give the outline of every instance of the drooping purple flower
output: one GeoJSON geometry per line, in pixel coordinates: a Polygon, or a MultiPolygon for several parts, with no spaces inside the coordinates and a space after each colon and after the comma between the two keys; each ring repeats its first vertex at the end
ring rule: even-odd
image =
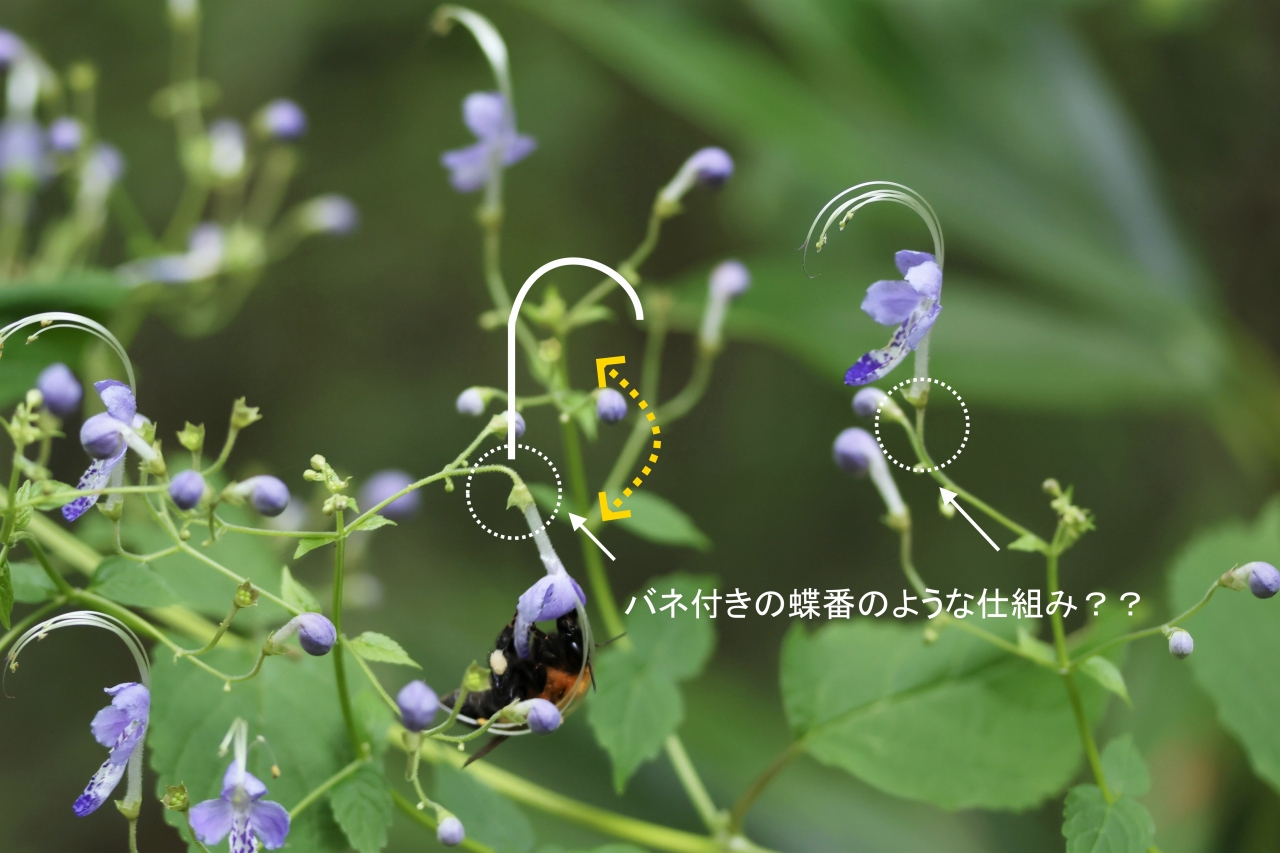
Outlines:
{"type": "Polygon", "coordinates": [[[445,152],[441,157],[441,162],[450,172],[450,182],[457,191],[467,193],[479,190],[488,184],[496,170],[514,165],[535,150],[536,142],[533,137],[516,133],[514,114],[505,98],[500,92],[476,92],[467,96],[463,103],[464,122],[479,141],[470,146],[445,152]]]}
{"type": "Polygon", "coordinates": [[[218,844],[230,834],[230,853],[256,853],[255,837],[268,851],[284,846],[290,827],[289,811],[277,803],[263,799],[267,791],[266,785],[245,769],[245,760],[239,753],[225,772],[220,798],[200,802],[190,809],[189,818],[192,831],[199,840],[206,844],[218,844]]]}
{"type": "Polygon", "coordinates": [[[36,386],[42,395],[44,407],[51,413],[63,418],[75,412],[81,401],[83,393],[81,385],[69,368],[64,363],[54,363],[43,370],[37,379],[36,386]]]}
{"type": "Polygon", "coordinates": [[[440,707],[437,694],[422,680],[414,680],[405,685],[399,692],[396,699],[404,727],[411,732],[419,732],[429,728],[440,707]]]}
{"type": "Polygon", "coordinates": [[[888,344],[883,348],[865,353],[849,369],[844,379],[846,385],[864,385],[884,377],[925,339],[941,311],[940,297],[943,275],[932,254],[912,251],[898,251],[894,261],[906,280],[883,280],[870,285],[861,307],[875,322],[888,326],[898,326],[888,344]]]}
{"type": "MultiPolygon", "coordinates": [[[[359,495],[358,506],[367,509],[373,507],[415,482],[415,478],[406,472],[399,470],[385,470],[373,474],[362,486],[359,495]]],[[[412,491],[396,499],[381,509],[378,513],[389,518],[400,519],[409,517],[416,513],[420,505],[421,499],[419,491],[412,491]]]]}
{"type": "Polygon", "coordinates": [[[456,816],[450,814],[441,820],[437,828],[437,839],[443,846],[454,847],[461,845],[465,839],[465,827],[456,816]]]}
{"type": "Polygon", "coordinates": [[[546,699],[536,698],[528,701],[528,706],[526,710],[528,723],[530,730],[537,734],[548,734],[556,730],[562,723],[562,714],[556,705],[546,699]]]}
{"type": "Polygon", "coordinates": [[[578,583],[564,570],[561,564],[550,568],[549,573],[539,580],[519,597],[513,629],[515,650],[520,658],[527,659],[529,655],[529,630],[536,622],[556,619],[576,609],[579,604],[585,605],[586,597],[578,583]]]}
{"type": "MultiPolygon", "coordinates": [[[[135,398],[129,386],[117,380],[103,380],[94,384],[107,410],[86,420],[81,429],[81,444],[94,460],[77,485],[77,490],[95,490],[105,488],[109,484],[117,486],[123,483],[123,472],[118,466],[124,458],[127,448],[131,448],[145,459],[153,459],[156,453],[136,432],[147,420],[137,412],[135,398]]],[[[78,497],[61,508],[66,521],[74,521],[95,504],[99,498],[97,494],[78,497]]]]}
{"type": "Polygon", "coordinates": [[[150,696],[148,688],[139,683],[127,682],[104,690],[112,697],[111,704],[99,711],[91,723],[91,730],[95,739],[110,750],[109,758],[94,775],[86,788],[72,806],[76,816],[84,817],[98,809],[115,789],[123,777],[129,760],[140,743],[144,740],[149,720],[150,696]]]}
{"type": "Polygon", "coordinates": [[[596,403],[597,415],[601,422],[607,424],[617,423],[624,419],[627,413],[627,405],[625,397],[617,390],[605,387],[598,392],[596,403]]]}
{"type": "Polygon", "coordinates": [[[298,210],[298,221],[305,233],[318,234],[346,235],[351,233],[359,226],[359,211],[355,204],[347,197],[337,194],[324,194],[302,204],[298,210]]]}
{"type": "Polygon", "coordinates": [[[278,98],[265,105],[258,114],[257,123],[260,130],[266,135],[276,139],[289,141],[298,139],[305,134],[308,126],[306,114],[296,102],[285,98],[278,98]]]}
{"type": "Polygon", "coordinates": [[[170,480],[169,494],[174,503],[179,509],[188,510],[198,505],[203,497],[205,489],[205,480],[199,471],[188,469],[177,474],[170,480]]]}
{"type": "Polygon", "coordinates": [[[73,153],[80,148],[83,140],[83,127],[77,119],[67,116],[56,119],[50,126],[47,133],[49,146],[55,151],[61,154],[68,154],[73,153]]]}

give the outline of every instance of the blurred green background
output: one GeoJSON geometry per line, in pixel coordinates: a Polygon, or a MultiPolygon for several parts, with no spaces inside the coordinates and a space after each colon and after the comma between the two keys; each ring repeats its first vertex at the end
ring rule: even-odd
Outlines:
{"type": "MultiPolygon", "coordinates": [[[[1017,3],[1006,0],[709,0],[632,2],[521,0],[478,3],[509,40],[521,130],[538,137],[539,151],[508,173],[505,270],[511,287],[544,261],[573,254],[615,263],[639,241],[654,192],[696,147],[719,143],[736,157],[739,172],[720,194],[693,193],[644,271],[646,282],[670,282],[699,294],[710,265],[732,255],[748,262],[757,279],[729,322],[733,336],[704,402],[671,436],[655,489],[688,512],[715,543],[710,552],[666,549],[607,530],[615,589],[625,598],[651,577],[676,570],[715,573],[732,589],[901,588],[894,543],[869,485],[851,482],[830,464],[830,441],[854,419],[840,378],[850,361],[885,335],[856,309],[866,284],[889,276],[892,250],[927,247],[922,229],[898,211],[871,211],[802,272],[797,248],[820,205],[845,186],[874,178],[906,182],[933,202],[949,235],[947,304],[934,339],[934,373],[965,393],[975,433],[953,477],[1041,533],[1053,522],[1038,486],[1049,475],[1071,484],[1099,523],[1063,566],[1068,592],[1137,590],[1151,613],[1167,613],[1165,568],[1195,530],[1230,517],[1251,517],[1275,485],[1280,449],[1274,349],[1280,342],[1270,246],[1278,235],[1280,10],[1261,0],[1168,0],[1017,3]]],[[[133,346],[145,412],[167,430],[205,421],[217,442],[233,397],[261,406],[267,419],[242,436],[237,470],[269,469],[308,499],[301,472],[315,452],[358,478],[386,466],[432,472],[468,442],[478,424],[453,412],[453,397],[470,384],[503,384],[504,340],[475,322],[485,308],[473,198],[453,193],[437,156],[468,141],[459,102],[492,79],[470,38],[429,34],[430,5],[393,0],[214,0],[205,5],[204,73],[223,87],[211,116],[245,116],[276,95],[296,98],[312,120],[295,198],[337,190],[358,202],[363,226],[349,241],[312,242],[272,270],[231,326],[211,338],[189,341],[150,320],[133,346]]],[[[383,596],[349,617],[348,634],[375,627],[399,639],[440,688],[484,651],[539,568],[533,554],[481,535],[458,495],[433,490],[416,520],[380,533],[359,559],[383,596]]],[[[0,850],[121,850],[124,838],[110,809],[78,821],[68,807],[102,757],[86,729],[107,685],[128,677],[125,653],[68,632],[33,650],[0,706],[0,850]]],[[[1165,852],[1276,850],[1280,845],[1280,802],[1255,775],[1186,670],[1152,640],[1126,662],[1134,708],[1113,703],[1104,730],[1134,731],[1156,781],[1148,802],[1165,852]]],[[[171,130],[147,106],[167,78],[168,32],[159,1],[7,0],[0,17],[58,68],[88,58],[100,69],[100,132],[128,157],[126,185],[154,227],[169,213],[180,185],[171,130]]],[[[758,842],[787,851],[1017,851],[1062,849],[1060,799],[1027,814],[952,813],[891,798],[803,758],[763,798],[747,826],[758,842]]],[[[718,801],[727,805],[788,741],[777,686],[777,655],[786,620],[721,621],[711,672],[686,690],[685,742],[718,801]]],[[[620,801],[612,792],[607,762],[580,716],[552,739],[528,739],[493,759],[555,789],[626,812],[696,830],[697,820],[664,761],[645,766],[620,801]]],[[[1042,568],[1029,554],[993,553],[967,526],[938,517],[933,482],[904,475],[898,480],[917,517],[918,566],[929,581],[966,590],[1039,584],[1042,568]]],[[[643,335],[627,320],[589,329],[571,352],[577,384],[589,387],[594,356],[642,353],[643,335]]],[[[529,812],[544,843],[601,843],[600,839],[529,812]]],[[[691,341],[683,335],[670,346],[663,386],[679,388],[690,366],[691,341]]],[[[559,457],[559,430],[547,411],[531,414],[527,440],[559,457]]],[[[623,436],[606,430],[587,454],[593,482],[602,480],[623,436]]],[[[148,807],[142,849],[175,851],[181,845],[148,807]]],[[[435,849],[435,840],[398,817],[390,850],[435,849]]],[[[81,452],[69,441],[54,460],[62,480],[79,474],[81,452]]],[[[564,527],[554,537],[572,573],[582,572],[578,547],[564,527]]],[[[318,557],[298,573],[322,589],[330,568],[318,557]]],[[[590,282],[568,275],[555,283],[576,293],[590,282]]]]}

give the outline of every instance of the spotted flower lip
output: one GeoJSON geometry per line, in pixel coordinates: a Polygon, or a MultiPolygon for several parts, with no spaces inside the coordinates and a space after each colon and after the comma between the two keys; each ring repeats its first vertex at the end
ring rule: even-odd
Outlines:
{"type": "Polygon", "coordinates": [[[135,750],[145,737],[149,719],[150,695],[148,688],[136,682],[126,682],[104,690],[112,697],[111,704],[99,711],[91,723],[91,732],[100,744],[110,749],[109,757],[94,775],[86,788],[73,804],[73,810],[77,816],[83,817],[97,810],[118,785],[123,777],[129,761],[135,750]]]}
{"type": "MultiPolygon", "coordinates": [[[[123,481],[123,472],[119,467],[129,447],[145,459],[153,459],[156,453],[136,432],[147,420],[138,413],[133,392],[129,386],[117,380],[103,380],[94,384],[107,410],[86,420],[81,429],[81,442],[86,451],[94,460],[78,482],[77,489],[87,491],[105,488],[109,484],[120,485],[123,481]]],[[[77,498],[64,506],[61,510],[66,521],[74,521],[96,504],[99,495],[85,495],[77,498]]]]}
{"type": "Polygon", "coordinates": [[[888,374],[923,342],[941,312],[942,271],[931,253],[904,250],[896,253],[895,262],[904,280],[879,280],[870,286],[861,307],[875,322],[888,326],[898,326],[888,344],[883,348],[865,353],[847,371],[844,383],[853,386],[864,385],[877,380],[888,374]]]}
{"type": "Polygon", "coordinates": [[[464,122],[478,140],[474,145],[445,152],[441,157],[441,164],[450,171],[450,182],[456,191],[468,193],[481,189],[491,181],[496,166],[507,167],[519,162],[535,150],[537,144],[535,138],[517,133],[513,112],[506,98],[500,92],[476,92],[467,96],[463,104],[464,122]]]}

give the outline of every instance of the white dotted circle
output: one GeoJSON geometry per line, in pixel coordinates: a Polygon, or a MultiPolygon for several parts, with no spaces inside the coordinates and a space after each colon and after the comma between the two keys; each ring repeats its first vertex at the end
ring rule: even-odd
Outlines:
{"type": "Polygon", "coordinates": [[[890,389],[877,407],[874,422],[874,437],[885,458],[900,468],[915,473],[926,473],[942,469],[954,462],[964,450],[970,434],[970,416],[966,405],[956,390],[950,385],[935,378],[920,379],[912,378],[897,383],[890,389]],[[921,466],[905,464],[893,457],[882,442],[880,434],[880,409],[893,393],[903,386],[915,383],[925,381],[947,389],[960,404],[964,417],[964,433],[959,447],[952,456],[942,463],[932,466],[921,466]]]}
{"type": "Polygon", "coordinates": [[[477,468],[490,455],[500,450],[505,451],[507,445],[503,444],[492,448],[479,457],[471,467],[466,482],[465,496],[468,510],[475,522],[491,535],[502,540],[517,541],[531,538],[535,533],[542,532],[559,511],[562,501],[562,482],[557,468],[548,456],[531,446],[516,444],[517,448],[530,451],[545,461],[550,468],[555,478],[557,491],[555,507],[547,518],[537,530],[518,535],[502,534],[490,528],[477,514],[471,500],[471,483],[477,468]]]}

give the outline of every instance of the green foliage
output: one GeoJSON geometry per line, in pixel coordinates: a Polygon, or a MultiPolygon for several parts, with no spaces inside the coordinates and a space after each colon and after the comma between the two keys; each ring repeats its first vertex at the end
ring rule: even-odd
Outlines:
{"type": "MultiPolygon", "coordinates": [[[[646,605],[638,603],[626,619],[628,649],[618,644],[596,655],[596,688],[588,707],[588,720],[600,745],[611,757],[614,785],[620,794],[639,766],[657,755],[667,737],[676,731],[683,717],[683,702],[678,683],[700,675],[715,645],[714,624],[705,614],[695,619],[693,613],[676,610],[674,618],[667,613],[650,614],[646,605]]],[[[711,590],[718,582],[714,577],[674,574],[649,581],[662,594],[671,589],[681,594],[687,607],[698,590],[711,590]]]]}
{"type": "Polygon", "coordinates": [[[1102,754],[1102,763],[1107,782],[1113,793],[1137,797],[1145,796],[1149,792],[1151,783],[1149,773],[1131,735],[1127,734],[1114,739],[1107,745],[1102,754]]]}
{"type": "Polygon", "coordinates": [[[589,850],[569,851],[562,847],[556,846],[545,846],[540,849],[538,853],[645,853],[645,851],[628,844],[610,844],[593,848],[589,850]]]}
{"type": "Polygon", "coordinates": [[[331,537],[327,536],[317,536],[315,537],[306,537],[300,538],[293,554],[293,559],[296,560],[311,551],[336,541],[331,537]]]}
{"type": "Polygon", "coordinates": [[[391,710],[381,697],[370,686],[359,691],[353,698],[353,711],[362,741],[369,744],[375,756],[380,756],[385,753],[389,745],[388,734],[396,719],[391,710]]]}
{"type": "Polygon", "coordinates": [[[1080,665],[1079,671],[1091,678],[1106,689],[1120,697],[1127,705],[1132,705],[1124,678],[1119,668],[1109,660],[1099,655],[1089,658],[1080,665]]]}
{"type": "Polygon", "coordinates": [[[1154,824],[1146,808],[1129,796],[1121,796],[1111,804],[1107,802],[1101,790],[1096,785],[1084,784],[1072,788],[1065,801],[1063,834],[1067,841],[1067,853],[1146,853],[1154,841],[1154,824]]]}
{"type": "MultiPolygon", "coordinates": [[[[263,751],[251,751],[249,769],[269,786],[267,798],[290,808],[350,761],[330,660],[307,657],[297,661],[282,657],[271,657],[256,678],[224,692],[222,684],[186,661],[172,661],[170,655],[159,655],[153,665],[152,712],[148,737],[150,763],[157,775],[157,794],[163,794],[167,786],[185,783],[194,803],[219,796],[222,778],[231,757],[218,755],[219,746],[236,716],[248,721],[251,738],[261,735],[269,741],[282,774],[275,780],[270,775],[271,758],[263,751]]],[[[289,837],[290,848],[317,853],[342,853],[348,843],[326,808],[311,807],[294,820],[289,837]]],[[[205,660],[227,672],[247,671],[253,661],[250,655],[214,650],[205,660]]],[[[166,819],[187,837],[182,815],[166,811],[166,819]]]]}
{"type": "Polygon", "coordinates": [[[378,853],[387,843],[387,831],[391,823],[394,806],[383,775],[376,766],[366,764],[334,788],[328,797],[334,818],[347,837],[352,848],[359,853],[378,853]]]}
{"type": "Polygon", "coordinates": [[[142,563],[122,557],[111,557],[102,561],[94,572],[90,590],[118,603],[136,607],[164,607],[175,603],[178,599],[170,585],[149,563],[142,563]]]}
{"type": "Polygon", "coordinates": [[[281,598],[291,606],[303,611],[312,612],[322,612],[318,601],[307,587],[295,579],[287,566],[281,569],[281,598]]]}
{"type": "MultiPolygon", "coordinates": [[[[1268,650],[1280,647],[1280,616],[1275,599],[1260,601],[1247,592],[1218,589],[1211,604],[1184,624],[1195,638],[1195,652],[1184,662],[1193,672],[1196,680],[1215,702],[1222,724],[1240,741],[1256,773],[1280,791],[1280,731],[1275,722],[1275,708],[1280,707],[1280,679],[1268,650]]],[[[1232,522],[1207,530],[1192,540],[1171,565],[1169,579],[1173,610],[1179,613],[1194,605],[1223,573],[1237,565],[1257,560],[1280,564],[1280,498],[1270,500],[1253,523],[1232,522]]]]}
{"type": "MultiPolygon", "coordinates": [[[[700,530],[689,516],[668,500],[652,492],[637,491],[626,501],[632,512],[632,517],[610,522],[610,529],[615,527],[626,531],[638,537],[661,545],[687,547],[702,551],[710,550],[712,544],[710,539],[700,530]]],[[[539,507],[548,513],[556,507],[557,491],[547,484],[531,483],[528,487],[539,507]]],[[[568,513],[562,512],[559,518],[569,524],[568,513]]]]}
{"type": "Polygon", "coordinates": [[[395,526],[396,522],[389,518],[380,514],[375,513],[369,516],[358,523],[351,526],[349,529],[353,531],[371,531],[386,526],[395,526]]]}
{"type": "Polygon", "coordinates": [[[0,623],[7,631],[11,626],[11,614],[15,599],[15,592],[7,551],[0,559],[0,623]]]}
{"type": "Polygon", "coordinates": [[[58,592],[53,582],[39,565],[33,562],[20,561],[9,564],[10,575],[13,589],[14,601],[27,604],[37,604],[53,598],[58,592]]]}
{"type": "Polygon", "coordinates": [[[469,838],[492,847],[496,853],[526,853],[533,850],[536,840],[533,828],[522,812],[510,801],[479,782],[465,772],[446,764],[440,764],[435,766],[435,800],[461,819],[469,838]]]}
{"type": "Polygon", "coordinates": [[[375,632],[367,631],[346,643],[347,647],[355,654],[367,661],[406,665],[421,669],[420,665],[413,661],[398,642],[385,635],[375,632]]]}
{"type": "MultiPolygon", "coordinates": [[[[781,678],[786,716],[805,750],[819,761],[840,768],[885,791],[951,808],[1027,809],[1062,789],[1078,768],[1081,750],[1076,727],[1060,678],[1051,670],[1023,661],[958,630],[944,630],[935,645],[925,646],[918,627],[863,621],[830,624],[812,634],[797,624],[788,634],[782,651],[781,678]]],[[[1090,716],[1097,718],[1105,704],[1103,692],[1081,685],[1090,716]]]]}

